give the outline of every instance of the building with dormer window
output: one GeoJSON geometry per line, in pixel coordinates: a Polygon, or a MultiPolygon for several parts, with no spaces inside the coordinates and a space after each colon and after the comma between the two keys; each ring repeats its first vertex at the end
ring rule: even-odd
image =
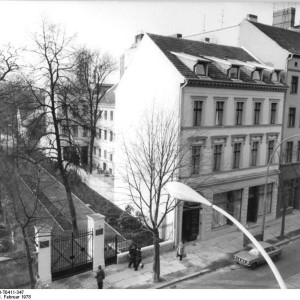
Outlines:
{"type": "MultiPolygon", "coordinates": [[[[180,116],[180,126],[177,137],[180,144],[188,144],[189,149],[176,179],[189,185],[211,201],[231,214],[243,224],[251,228],[262,221],[262,202],[267,162],[272,149],[281,141],[284,91],[288,88],[280,82],[272,82],[270,79],[275,70],[259,61],[242,48],[207,43],[151,34],[145,34],[130,64],[125,71],[116,91],[116,116],[115,123],[116,139],[115,158],[116,170],[123,164],[121,147],[117,147],[123,132],[132,131],[143,115],[144,109],[153,103],[168,107],[170,113],[180,116]]],[[[229,221],[209,208],[196,205],[192,203],[182,202],[176,209],[174,215],[169,216],[165,224],[172,224],[174,228],[174,238],[176,243],[182,239],[189,241],[197,239],[206,239],[236,230],[229,221]]],[[[267,220],[275,218],[277,201],[278,158],[274,156],[267,192],[267,220]]],[[[122,179],[115,173],[116,201],[121,201],[122,194],[116,190],[122,186],[122,179]]],[[[162,236],[170,238],[172,232],[162,232],[162,236]]]]}

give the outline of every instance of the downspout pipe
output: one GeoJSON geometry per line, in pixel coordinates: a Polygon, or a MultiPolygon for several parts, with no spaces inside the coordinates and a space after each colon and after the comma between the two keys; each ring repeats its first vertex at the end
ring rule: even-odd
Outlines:
{"type": "MultiPolygon", "coordinates": [[[[264,191],[263,210],[262,220],[262,224],[261,239],[264,240],[265,227],[266,211],[266,204],[267,206],[266,199],[266,195],[268,180],[268,170],[272,157],[269,159],[271,160],[267,162],[267,168],[266,181],[264,191]]],[[[281,131],[280,151],[279,158],[279,180],[281,176],[281,159],[282,147],[284,139],[283,133],[284,131],[285,118],[286,104],[286,97],[287,91],[286,89],[284,93],[283,106],[283,113],[281,131]]],[[[293,59],[294,54],[290,53],[286,60],[286,64],[285,68],[286,72],[286,83],[287,85],[288,71],[288,64],[291,59],[293,59]]],[[[277,198],[277,206],[278,204],[278,196],[277,198]]],[[[282,223],[283,221],[284,223],[284,217],[283,219],[282,223]]]]}
{"type": "MultiPolygon", "coordinates": [[[[181,211],[179,206],[177,206],[175,210],[175,222],[174,227],[175,237],[174,244],[175,242],[175,247],[177,247],[182,237],[182,215],[180,215],[181,211]]],[[[178,126],[178,143],[182,142],[181,141],[181,137],[182,117],[183,119],[182,111],[184,95],[184,89],[188,83],[189,81],[188,79],[184,78],[184,82],[180,85],[179,94],[179,107],[178,107],[180,114],[180,118],[178,126]]],[[[180,176],[180,172],[181,170],[179,168],[178,172],[178,176],[177,180],[179,181],[180,176]]],[[[179,202],[181,200],[175,200],[179,202]]]]}

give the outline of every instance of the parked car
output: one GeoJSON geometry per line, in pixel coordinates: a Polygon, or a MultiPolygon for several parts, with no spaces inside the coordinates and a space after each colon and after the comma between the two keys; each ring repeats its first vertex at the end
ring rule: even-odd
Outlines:
{"type": "MultiPolygon", "coordinates": [[[[252,244],[247,245],[245,249],[245,250],[242,251],[235,254],[234,257],[235,262],[240,265],[243,265],[252,269],[255,269],[257,266],[266,262],[264,258],[255,246],[251,243],[252,244]]],[[[270,257],[274,261],[278,260],[282,253],[282,249],[274,245],[272,245],[266,242],[260,242],[260,244],[270,257]]]]}

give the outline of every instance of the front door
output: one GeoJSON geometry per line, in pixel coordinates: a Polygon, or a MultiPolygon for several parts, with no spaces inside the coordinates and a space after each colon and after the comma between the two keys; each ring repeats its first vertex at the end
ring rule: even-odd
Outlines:
{"type": "Polygon", "coordinates": [[[199,204],[197,204],[190,202],[185,202],[184,205],[183,209],[182,228],[182,240],[185,241],[191,241],[196,240],[199,232],[199,225],[200,217],[199,219],[200,213],[200,208],[199,204]]]}
{"type": "Polygon", "coordinates": [[[258,197],[259,191],[257,186],[256,186],[249,188],[248,206],[247,213],[247,223],[250,222],[255,223],[257,222],[258,204],[258,197]]]}

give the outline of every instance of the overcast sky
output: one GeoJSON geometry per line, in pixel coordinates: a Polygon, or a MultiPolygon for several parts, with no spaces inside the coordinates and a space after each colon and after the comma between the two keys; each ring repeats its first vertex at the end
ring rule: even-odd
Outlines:
{"type": "Polygon", "coordinates": [[[1,33],[0,38],[0,44],[9,41],[18,46],[23,46],[28,43],[30,32],[36,31],[43,15],[47,16],[51,21],[63,24],[69,34],[77,33],[77,39],[78,43],[108,51],[117,58],[132,44],[135,35],[141,31],[165,35],[169,35],[182,32],[183,36],[214,29],[235,25],[241,22],[249,13],[257,15],[259,22],[271,25],[273,9],[286,7],[293,6],[298,10],[296,17],[296,24],[299,24],[300,16],[300,0],[282,4],[272,1],[238,1],[232,2],[226,1],[174,0],[164,1],[154,0],[142,1],[144,0],[129,1],[125,0],[113,1],[36,1],[0,1],[0,9],[1,13],[0,22],[1,33]]]}

